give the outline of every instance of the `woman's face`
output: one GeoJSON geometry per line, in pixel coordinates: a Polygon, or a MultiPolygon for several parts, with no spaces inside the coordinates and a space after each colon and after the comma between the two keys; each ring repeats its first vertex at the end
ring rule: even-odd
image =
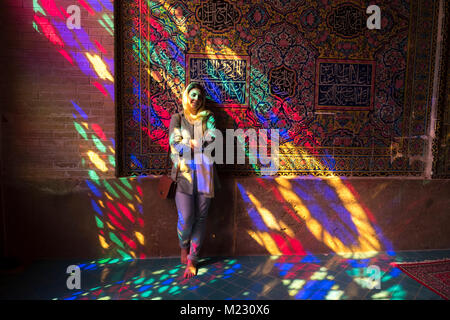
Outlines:
{"type": "Polygon", "coordinates": [[[195,115],[196,114],[198,110],[202,107],[203,97],[201,92],[200,89],[196,88],[194,88],[189,91],[188,96],[189,103],[192,109],[192,111],[195,115]]]}

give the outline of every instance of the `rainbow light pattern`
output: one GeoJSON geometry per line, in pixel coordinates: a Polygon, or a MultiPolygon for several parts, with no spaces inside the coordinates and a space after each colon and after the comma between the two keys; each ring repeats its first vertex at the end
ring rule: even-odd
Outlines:
{"type": "MultiPolygon", "coordinates": [[[[75,101],[71,101],[74,109],[73,124],[81,139],[81,158],[88,174],[86,181],[99,234],[99,244],[111,256],[116,255],[122,259],[129,260],[146,257],[144,252],[145,240],[142,232],[144,225],[142,203],[142,190],[137,179],[119,179],[111,185],[101,176],[114,170],[115,140],[107,137],[99,125],[89,121],[89,117],[75,101]]],[[[382,235],[372,214],[358,201],[358,197],[349,182],[339,177],[317,178],[317,185],[341,218],[340,232],[333,236],[329,231],[337,227],[323,214],[323,210],[298,181],[290,179],[259,179],[258,183],[272,190],[276,200],[290,217],[300,223],[305,223],[312,234],[334,251],[351,260],[356,269],[348,275],[361,280],[361,269],[367,259],[375,257],[378,251],[386,250],[393,256],[393,249],[382,235]],[[355,233],[354,239],[344,232],[348,228],[355,233]]],[[[102,94],[112,100],[114,96],[113,53],[105,50],[99,39],[89,36],[83,28],[70,30],[65,25],[66,14],[64,8],[52,0],[44,1],[33,0],[34,17],[33,26],[38,33],[45,37],[74,68],[80,70],[102,94]]],[[[314,259],[296,238],[287,221],[276,219],[273,213],[263,207],[263,199],[258,199],[252,192],[239,185],[240,194],[248,206],[248,213],[254,223],[254,228],[246,232],[271,255],[284,255],[275,259],[273,266],[286,273],[285,286],[290,295],[300,299],[308,296],[308,289],[319,281],[333,281],[326,269],[320,268],[304,279],[290,279],[287,275],[292,273],[296,265],[308,261],[296,259],[294,255],[308,254],[305,259],[314,259]]],[[[151,34],[145,40],[135,36],[135,53],[146,63],[150,62],[149,57],[158,62],[159,70],[148,70],[148,74],[158,83],[165,82],[181,101],[181,87],[184,76],[184,57],[182,53],[185,45],[185,38],[176,39],[167,46],[154,46],[151,34]]],[[[95,296],[110,297],[100,294],[105,288],[129,290],[128,298],[158,298],[158,294],[167,290],[175,295],[186,285],[173,281],[167,282],[179,269],[162,270],[153,277],[132,277],[125,289],[121,283],[111,283],[103,288],[95,288],[78,295],[88,297],[95,296]],[[152,285],[152,289],[148,288],[142,289],[142,285],[152,285]]],[[[113,4],[108,0],[77,1],[105,30],[104,36],[113,37],[113,4]]],[[[329,157],[318,157],[311,148],[305,154],[305,166],[320,166],[332,175],[333,160],[329,157]]],[[[152,121],[162,121],[167,129],[169,112],[157,101],[152,101],[152,121]]],[[[230,260],[227,266],[217,268],[216,278],[238,272],[239,268],[230,260]]],[[[343,293],[334,283],[330,282],[326,291],[320,298],[339,298],[343,293]]],[[[273,110],[271,114],[258,117],[256,126],[267,126],[278,117],[273,110]]],[[[117,263],[123,260],[108,258],[82,267],[86,268],[103,267],[117,263]]],[[[163,147],[167,137],[163,132],[145,130],[154,141],[159,141],[163,147]]],[[[401,298],[404,293],[399,287],[378,295],[373,299],[391,296],[401,298]]],[[[149,23],[155,29],[164,33],[164,29],[174,27],[153,20],[149,23]]],[[[289,131],[282,132],[286,142],[280,148],[289,148],[289,131]]],[[[231,115],[238,127],[245,127],[236,113],[231,115]]],[[[282,167],[295,165],[285,158],[279,161],[282,167]]],[[[143,96],[149,99],[150,93],[138,90],[140,102],[143,96]]],[[[252,70],[252,75],[266,81],[258,70],[252,70]]],[[[312,141],[310,146],[314,145],[314,135],[310,133],[305,136],[312,141]]],[[[385,274],[383,280],[388,281],[396,274],[385,274]]],[[[269,291],[266,286],[261,292],[269,291]]]]}

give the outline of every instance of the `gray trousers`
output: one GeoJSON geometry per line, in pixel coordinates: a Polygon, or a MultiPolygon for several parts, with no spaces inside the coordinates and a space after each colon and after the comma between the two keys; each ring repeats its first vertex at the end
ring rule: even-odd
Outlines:
{"type": "Polygon", "coordinates": [[[199,252],[201,248],[205,234],[206,223],[206,219],[212,198],[208,198],[197,192],[197,179],[195,171],[193,184],[194,182],[193,194],[191,195],[176,191],[175,200],[178,213],[177,235],[178,234],[180,248],[186,248],[190,247],[190,251],[188,255],[188,259],[194,262],[197,262],[199,257],[199,252]]]}

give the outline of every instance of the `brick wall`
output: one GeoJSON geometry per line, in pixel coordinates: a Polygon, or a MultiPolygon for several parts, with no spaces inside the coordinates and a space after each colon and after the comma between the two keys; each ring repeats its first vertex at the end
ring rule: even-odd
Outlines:
{"type": "MultiPolygon", "coordinates": [[[[114,51],[114,38],[99,22],[104,14],[112,18],[113,13],[100,4],[97,8],[89,6],[89,2],[72,0],[38,1],[39,7],[33,5],[33,0],[9,0],[4,11],[5,17],[2,32],[8,44],[1,54],[6,62],[7,73],[1,78],[6,84],[6,102],[2,104],[2,114],[4,174],[13,179],[85,178],[89,164],[86,160],[83,166],[83,152],[93,146],[92,139],[89,130],[93,124],[97,124],[105,134],[106,138],[104,145],[113,147],[114,129],[114,97],[106,90],[104,85],[113,85],[112,81],[101,79],[88,59],[85,53],[96,54],[104,61],[113,61],[114,51]],[[81,9],[81,30],[69,30],[65,25],[64,11],[70,4],[77,4],[81,9]],[[74,122],[81,120],[88,123],[88,140],[84,139],[76,130],[74,122]],[[80,107],[88,117],[84,120],[76,110],[73,103],[80,107]],[[94,84],[101,84],[106,95],[94,84]]],[[[107,177],[114,177],[114,169],[98,173],[107,177]]],[[[113,74],[113,70],[108,67],[108,72],[113,74]]],[[[103,2],[113,4],[108,0],[103,2]]]]}

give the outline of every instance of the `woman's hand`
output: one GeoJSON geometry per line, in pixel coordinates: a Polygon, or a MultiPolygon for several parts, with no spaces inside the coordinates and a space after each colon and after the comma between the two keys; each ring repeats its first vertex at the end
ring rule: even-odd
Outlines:
{"type": "Polygon", "coordinates": [[[199,144],[197,140],[191,139],[190,140],[190,145],[191,149],[192,149],[194,150],[197,146],[198,148],[199,144]]]}

